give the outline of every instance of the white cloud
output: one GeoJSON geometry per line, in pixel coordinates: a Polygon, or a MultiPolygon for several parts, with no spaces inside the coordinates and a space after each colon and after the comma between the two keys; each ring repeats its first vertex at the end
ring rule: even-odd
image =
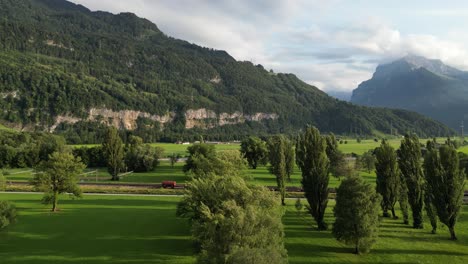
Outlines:
{"type": "MultiPolygon", "coordinates": [[[[297,74],[300,78],[325,90],[350,90],[356,88],[359,83],[370,78],[378,63],[386,62],[408,54],[413,54],[440,59],[450,65],[468,70],[468,54],[465,47],[468,42],[464,28],[447,32],[447,38],[428,34],[405,33],[377,17],[370,17],[348,23],[329,23],[329,15],[333,15],[336,9],[343,7],[340,1],[301,0],[297,1],[268,0],[256,1],[204,0],[197,1],[185,0],[160,0],[156,1],[146,0],[73,0],[94,10],[106,10],[114,13],[125,12],[133,12],[154,22],[166,34],[204,46],[228,51],[234,58],[241,60],[251,60],[268,68],[272,68],[277,72],[291,72],[297,74]]],[[[421,11],[421,15],[444,16],[465,14],[466,10],[447,9],[442,11],[432,10],[421,11]]]]}

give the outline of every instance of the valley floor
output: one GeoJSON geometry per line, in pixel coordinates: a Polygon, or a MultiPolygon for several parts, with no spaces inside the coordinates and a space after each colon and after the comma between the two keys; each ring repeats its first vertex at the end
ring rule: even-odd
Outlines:
{"type": "MultiPolygon", "coordinates": [[[[57,213],[50,213],[48,207],[41,204],[39,194],[11,194],[0,194],[0,200],[10,200],[15,202],[19,210],[18,222],[0,233],[0,258],[2,264],[17,263],[31,264],[52,263],[193,263],[195,259],[188,222],[184,219],[180,219],[175,216],[176,205],[180,198],[170,197],[85,195],[83,199],[72,200],[65,196],[59,203],[61,211],[57,213]]],[[[290,263],[449,263],[468,263],[468,206],[465,206],[456,228],[459,240],[450,242],[447,228],[441,226],[437,235],[430,234],[430,227],[427,222],[424,230],[415,230],[402,224],[400,220],[384,219],[381,225],[379,239],[370,254],[362,256],[352,254],[352,248],[339,243],[333,238],[330,231],[315,231],[311,217],[294,209],[294,200],[288,200],[284,219],[287,249],[290,263]]],[[[333,222],[332,212],[333,202],[331,199],[327,213],[328,224],[333,222]]]]}

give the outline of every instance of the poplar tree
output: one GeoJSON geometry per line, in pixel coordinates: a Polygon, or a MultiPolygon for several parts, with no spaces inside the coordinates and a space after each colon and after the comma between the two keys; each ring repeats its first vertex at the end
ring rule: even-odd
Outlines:
{"type": "Polygon", "coordinates": [[[325,137],[326,141],[326,154],[330,161],[329,172],[333,174],[334,177],[338,178],[343,175],[341,175],[344,169],[342,169],[345,165],[344,155],[343,154],[338,148],[339,145],[334,134],[333,133],[325,137]]]}
{"type": "Polygon", "coordinates": [[[302,180],[301,182],[304,190],[304,194],[309,204],[308,208],[309,212],[316,221],[319,230],[327,230],[327,225],[323,220],[328,201],[329,167],[330,163],[326,153],[326,141],[320,134],[319,130],[314,127],[308,127],[304,133],[299,136],[296,146],[296,161],[298,166],[301,170],[302,176],[302,180]]]}
{"type": "Polygon", "coordinates": [[[286,162],[286,172],[288,181],[291,181],[291,175],[292,175],[294,171],[295,161],[295,155],[294,144],[293,140],[287,140],[285,156],[286,162]]]}
{"type": "Polygon", "coordinates": [[[424,193],[424,177],[422,169],[422,160],[421,149],[418,137],[415,135],[405,135],[405,137],[401,142],[401,146],[398,152],[399,161],[398,162],[402,177],[402,185],[406,185],[405,189],[407,192],[409,204],[411,208],[413,220],[413,228],[422,229],[423,227],[423,219],[424,193]]]}
{"type": "MultiPolygon", "coordinates": [[[[431,186],[427,183],[428,181],[428,177],[429,173],[431,173],[432,166],[428,166],[430,165],[425,163],[429,161],[427,157],[427,155],[430,153],[426,153],[426,155],[423,166],[424,178],[424,206],[426,213],[427,217],[428,217],[432,227],[432,231],[431,232],[432,234],[436,234],[437,230],[437,223],[438,225],[437,214],[436,209],[433,202],[431,186]]],[[[436,144],[435,138],[434,140],[430,141],[427,142],[426,147],[427,151],[435,150],[436,144]]]]}
{"type": "Polygon", "coordinates": [[[365,253],[369,252],[370,248],[376,241],[378,231],[379,219],[378,215],[379,211],[380,196],[371,185],[366,183],[358,175],[345,178],[337,189],[336,198],[336,204],[334,208],[335,221],[332,232],[337,240],[354,246],[356,254],[365,253]]]}
{"type": "Polygon", "coordinates": [[[450,234],[452,240],[457,240],[455,232],[455,227],[463,202],[465,174],[459,167],[459,159],[456,150],[453,145],[444,145],[439,148],[439,152],[435,149],[428,150],[424,164],[427,180],[431,193],[430,197],[438,215],[439,220],[449,228],[450,234]]]}
{"type": "Polygon", "coordinates": [[[393,147],[392,148],[386,140],[382,140],[381,146],[375,149],[376,163],[376,171],[377,177],[376,182],[377,184],[376,189],[378,193],[382,195],[382,200],[381,205],[383,212],[384,217],[389,217],[388,210],[391,210],[393,218],[397,218],[395,211],[395,205],[399,198],[400,184],[400,179],[396,153],[393,147]]]}
{"type": "Polygon", "coordinates": [[[288,144],[287,140],[284,136],[280,135],[278,136],[274,136],[269,140],[267,145],[268,147],[269,158],[270,164],[269,169],[270,173],[276,176],[277,186],[279,193],[280,191],[282,205],[285,205],[285,183],[287,175],[287,167],[286,163],[287,163],[286,157],[288,154],[288,144]]]}
{"type": "Polygon", "coordinates": [[[120,137],[116,128],[112,127],[109,127],[105,136],[104,142],[102,144],[103,150],[106,157],[108,170],[112,177],[112,181],[118,181],[119,177],[118,175],[124,166],[124,152],[122,139],[120,137]]]}

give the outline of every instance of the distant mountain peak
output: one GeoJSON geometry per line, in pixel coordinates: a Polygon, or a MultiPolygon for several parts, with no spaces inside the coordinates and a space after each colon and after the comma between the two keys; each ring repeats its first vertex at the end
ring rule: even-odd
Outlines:
{"type": "Polygon", "coordinates": [[[405,73],[423,68],[433,73],[440,75],[451,77],[456,77],[467,74],[464,72],[452,67],[445,64],[440,60],[438,59],[429,59],[425,57],[411,54],[402,58],[387,64],[379,65],[374,76],[378,78],[401,73],[405,73]]]}

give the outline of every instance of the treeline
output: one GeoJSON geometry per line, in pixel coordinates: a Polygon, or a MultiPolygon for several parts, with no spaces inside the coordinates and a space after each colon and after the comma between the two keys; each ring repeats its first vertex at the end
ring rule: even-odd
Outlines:
{"type": "Polygon", "coordinates": [[[40,161],[47,160],[49,155],[64,148],[65,144],[65,140],[63,138],[47,133],[36,133],[18,132],[0,131],[0,168],[28,168],[36,166],[40,161]]]}

